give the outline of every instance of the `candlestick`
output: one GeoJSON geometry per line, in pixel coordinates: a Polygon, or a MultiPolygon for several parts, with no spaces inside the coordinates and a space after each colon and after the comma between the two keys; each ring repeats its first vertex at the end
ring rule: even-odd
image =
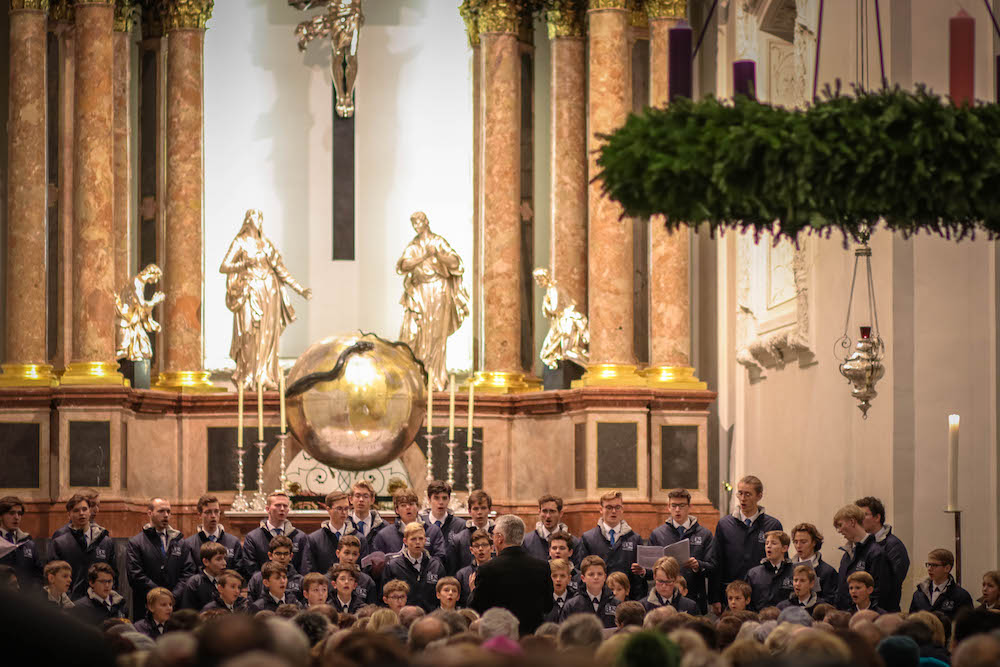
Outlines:
{"type": "Polygon", "coordinates": [[[263,408],[263,390],[262,383],[258,379],[257,386],[257,415],[258,437],[258,441],[264,441],[263,408]]]}
{"type": "Polygon", "coordinates": [[[693,98],[692,30],[688,22],[682,21],[676,26],[668,30],[668,85],[669,97],[671,101],[678,97],[693,98]]]}
{"type": "Polygon", "coordinates": [[[262,440],[255,443],[258,450],[257,475],[257,488],[250,502],[250,509],[254,511],[262,511],[266,510],[266,495],[263,490],[263,467],[264,459],[263,452],[265,444],[262,440]]]}
{"type": "Polygon", "coordinates": [[[288,434],[284,433],[278,436],[280,447],[280,459],[279,482],[278,490],[287,493],[288,489],[286,466],[286,442],[289,436],[288,434]]]}
{"type": "Polygon", "coordinates": [[[243,449],[244,409],[244,388],[241,382],[238,388],[238,434],[237,445],[238,449],[243,449]]]}
{"type": "Polygon", "coordinates": [[[466,450],[467,460],[467,490],[470,494],[473,489],[473,454],[474,434],[473,425],[474,403],[474,385],[470,383],[469,388],[467,431],[467,446],[466,450]]]}
{"type": "Polygon", "coordinates": [[[279,393],[280,415],[280,433],[285,435],[287,428],[285,394],[285,379],[284,372],[279,369],[279,393]]]}
{"type": "Polygon", "coordinates": [[[243,417],[244,407],[244,388],[241,382],[237,387],[238,391],[238,419],[237,442],[237,492],[231,507],[231,511],[242,512],[249,510],[249,504],[244,494],[244,473],[243,469],[244,443],[243,435],[244,421],[243,417]]]}
{"type": "Polygon", "coordinates": [[[449,407],[449,425],[448,438],[449,442],[454,442],[455,405],[455,377],[452,373],[450,377],[449,392],[450,390],[449,407]]]}
{"type": "MultiPolygon", "coordinates": [[[[433,382],[429,376],[427,388],[427,405],[426,428],[428,438],[430,438],[432,431],[433,400],[433,382]]],[[[430,442],[428,439],[428,447],[430,442]]]]}
{"type": "Polygon", "coordinates": [[[752,98],[756,98],[755,91],[756,87],[755,82],[755,62],[752,60],[738,60],[733,63],[733,96],[742,95],[752,98]]]}
{"type": "Polygon", "coordinates": [[[950,94],[953,104],[957,105],[966,104],[970,105],[974,103],[975,59],[975,20],[961,8],[958,13],[949,20],[949,84],[950,94]]]}
{"type": "Polygon", "coordinates": [[[429,428],[425,437],[427,445],[426,452],[427,467],[426,478],[428,483],[434,480],[433,463],[433,436],[429,428]]]}
{"type": "Polygon", "coordinates": [[[960,416],[952,413],[949,417],[948,454],[947,507],[947,511],[958,511],[958,464],[959,430],[960,416]]]}

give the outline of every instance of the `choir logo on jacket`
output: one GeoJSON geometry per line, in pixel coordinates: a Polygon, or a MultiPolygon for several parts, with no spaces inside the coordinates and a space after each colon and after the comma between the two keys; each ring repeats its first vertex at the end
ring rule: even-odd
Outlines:
{"type": "Polygon", "coordinates": [[[688,538],[691,546],[701,546],[703,543],[703,536],[695,535],[688,538]]]}

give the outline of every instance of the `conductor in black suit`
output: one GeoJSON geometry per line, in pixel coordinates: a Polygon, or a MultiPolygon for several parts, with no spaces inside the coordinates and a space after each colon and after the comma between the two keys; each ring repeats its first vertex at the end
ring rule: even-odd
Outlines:
{"type": "Polygon", "coordinates": [[[498,556],[479,567],[472,582],[473,589],[467,605],[481,614],[492,607],[504,607],[518,618],[521,636],[533,634],[553,605],[553,588],[548,564],[529,555],[522,545],[525,529],[524,521],[514,515],[504,515],[497,519],[493,534],[493,542],[498,556]]]}

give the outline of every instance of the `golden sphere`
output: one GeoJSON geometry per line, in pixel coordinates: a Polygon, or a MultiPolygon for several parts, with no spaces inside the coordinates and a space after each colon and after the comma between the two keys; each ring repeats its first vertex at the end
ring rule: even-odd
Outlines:
{"type": "Polygon", "coordinates": [[[330,337],[312,345],[298,358],[288,377],[289,390],[299,380],[309,375],[333,370],[343,351],[362,340],[372,343],[372,350],[349,355],[338,379],[317,383],[303,393],[290,397],[287,402],[287,416],[290,429],[307,453],[317,460],[337,469],[356,471],[377,468],[399,457],[414,440],[426,414],[426,387],[422,369],[407,347],[389,343],[371,334],[330,337]]]}

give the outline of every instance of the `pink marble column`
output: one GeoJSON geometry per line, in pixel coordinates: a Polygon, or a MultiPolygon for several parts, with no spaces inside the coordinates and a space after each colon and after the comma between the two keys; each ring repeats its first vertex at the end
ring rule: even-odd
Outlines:
{"type": "Polygon", "coordinates": [[[163,313],[163,369],[157,379],[156,388],[183,391],[213,391],[208,372],[203,370],[202,335],[201,331],[203,270],[202,205],[204,180],[202,147],[203,139],[203,50],[205,27],[211,16],[213,0],[175,1],[166,6],[165,27],[167,37],[166,214],[163,285],[166,296],[163,313]]]}
{"type": "MultiPolygon", "coordinates": [[[[706,385],[698,381],[690,362],[691,334],[690,319],[690,231],[686,226],[671,233],[666,229],[662,216],[654,216],[650,221],[651,262],[650,269],[650,365],[643,373],[651,385],[679,389],[705,389],[706,385]]],[[[646,5],[650,24],[650,81],[651,105],[658,107],[667,106],[670,98],[668,69],[669,31],[683,19],[686,3],[682,0],[648,0],[646,5]]]]}
{"type": "Polygon", "coordinates": [[[113,95],[112,90],[114,9],[112,3],[89,0],[77,0],[74,10],[75,16],[74,148],[73,193],[74,197],[73,274],[74,290],[72,359],[62,378],[62,384],[123,384],[115,359],[115,328],[113,238],[113,95]]]}
{"type": "Polygon", "coordinates": [[[479,20],[480,47],[483,60],[483,223],[483,287],[484,347],[483,368],[474,378],[477,389],[504,393],[525,390],[524,373],[520,360],[521,309],[520,190],[520,48],[518,40],[519,24],[516,1],[512,0],[489,0],[481,9],[479,20]]]}
{"type": "MultiPolygon", "coordinates": [[[[633,235],[631,223],[621,218],[621,207],[603,195],[600,181],[592,181],[589,186],[588,295],[591,346],[588,370],[582,379],[584,385],[616,385],[625,386],[645,384],[645,380],[637,374],[633,343],[634,312],[633,301],[633,235]]],[[[589,62],[588,94],[589,133],[588,138],[589,176],[591,180],[597,175],[596,152],[601,143],[597,135],[609,133],[623,125],[632,105],[630,79],[629,14],[627,0],[590,0],[588,14],[589,62]]]]}
{"type": "Polygon", "coordinates": [[[55,379],[47,359],[46,338],[46,259],[47,176],[46,171],[46,98],[47,0],[12,0],[10,11],[10,64],[7,216],[6,255],[6,339],[0,386],[54,386],[55,379]]]}
{"type": "Polygon", "coordinates": [[[115,7],[114,36],[114,60],[113,83],[114,109],[113,129],[114,135],[113,161],[114,167],[114,262],[115,272],[114,287],[120,291],[129,281],[133,272],[131,264],[133,201],[132,203],[133,178],[131,162],[131,48],[133,41],[131,32],[134,25],[134,3],[130,0],[117,0],[115,7]]]}
{"type": "Polygon", "coordinates": [[[568,2],[548,12],[548,26],[551,48],[551,273],[583,312],[587,312],[587,285],[588,263],[587,230],[588,190],[586,79],[586,42],[584,36],[584,15],[576,10],[575,3],[568,2]]]}
{"type": "Polygon", "coordinates": [[[72,359],[73,329],[73,200],[75,48],[72,0],[52,0],[49,13],[50,25],[54,24],[59,43],[58,142],[57,191],[55,195],[58,199],[58,252],[59,264],[57,294],[57,312],[52,315],[58,318],[56,352],[52,362],[56,369],[65,369],[72,359]]]}

